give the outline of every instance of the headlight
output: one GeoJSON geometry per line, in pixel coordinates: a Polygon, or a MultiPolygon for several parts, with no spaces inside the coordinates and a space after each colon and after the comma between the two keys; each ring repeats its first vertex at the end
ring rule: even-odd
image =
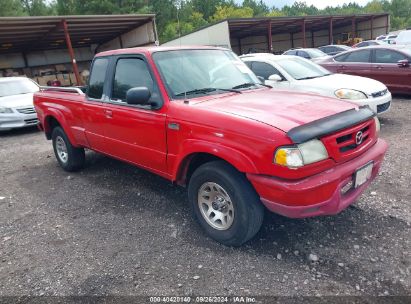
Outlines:
{"type": "Polygon", "coordinates": [[[362,99],[366,99],[368,98],[367,95],[362,92],[350,89],[339,89],[334,92],[336,96],[337,97],[341,99],[358,100],[362,99]]]}
{"type": "Polygon", "coordinates": [[[375,120],[376,132],[379,133],[380,131],[380,122],[379,120],[375,115],[374,120],[375,120]]]}
{"type": "Polygon", "coordinates": [[[10,108],[0,107],[0,114],[10,113],[14,113],[13,112],[10,108]]]}
{"type": "Polygon", "coordinates": [[[314,139],[307,142],[297,145],[294,147],[282,147],[277,150],[274,157],[274,163],[292,168],[297,168],[309,164],[323,160],[328,158],[328,154],[326,149],[321,141],[317,139],[314,139]]]}

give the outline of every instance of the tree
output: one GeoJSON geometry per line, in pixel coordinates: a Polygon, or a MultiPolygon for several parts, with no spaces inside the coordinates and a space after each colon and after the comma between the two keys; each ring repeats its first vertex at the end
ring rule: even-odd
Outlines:
{"type": "Polygon", "coordinates": [[[47,5],[45,1],[43,0],[21,0],[21,2],[23,9],[28,15],[33,16],[37,16],[52,15],[53,13],[52,7],[47,5]]]}
{"type": "Polygon", "coordinates": [[[270,17],[278,17],[285,16],[285,14],[281,11],[274,8],[270,11],[270,12],[265,15],[265,16],[270,17]]]}
{"type": "Polygon", "coordinates": [[[248,18],[253,17],[253,12],[252,8],[247,7],[237,8],[233,6],[218,6],[214,15],[209,19],[213,22],[216,22],[224,19],[231,18],[248,18]]]}
{"type": "Polygon", "coordinates": [[[286,14],[284,15],[291,16],[296,16],[313,15],[317,15],[319,14],[319,10],[314,6],[313,5],[309,6],[305,3],[307,2],[301,1],[303,2],[294,2],[292,6],[287,5],[282,8],[282,12],[286,14]]]}
{"type": "Polygon", "coordinates": [[[193,8],[193,10],[202,13],[204,18],[207,20],[214,15],[218,6],[222,6],[226,4],[226,1],[222,0],[193,0],[191,1],[193,8]]]}
{"type": "Polygon", "coordinates": [[[368,13],[375,13],[384,12],[384,10],[383,6],[382,1],[376,0],[374,0],[370,2],[365,5],[364,10],[368,13]]]}
{"type": "Polygon", "coordinates": [[[204,18],[202,13],[198,12],[193,12],[190,17],[189,20],[193,27],[194,29],[199,28],[204,26],[208,24],[208,23],[204,18]]]}
{"type": "Polygon", "coordinates": [[[20,1],[18,0],[2,0],[0,14],[0,16],[12,17],[13,16],[20,16],[25,15],[24,9],[20,1]]]}
{"type": "Polygon", "coordinates": [[[256,17],[264,16],[268,14],[270,11],[268,6],[261,0],[257,2],[256,0],[244,0],[242,4],[242,7],[248,7],[252,9],[253,9],[254,15],[256,17]]]}
{"type": "Polygon", "coordinates": [[[54,3],[55,9],[58,15],[73,15],[77,14],[76,7],[76,0],[56,0],[55,5],[54,3]]]}

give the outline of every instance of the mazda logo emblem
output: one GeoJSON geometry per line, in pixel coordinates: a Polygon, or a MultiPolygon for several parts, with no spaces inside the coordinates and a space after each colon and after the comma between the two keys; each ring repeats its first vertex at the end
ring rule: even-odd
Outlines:
{"type": "Polygon", "coordinates": [[[358,131],[356,134],[355,139],[356,144],[359,145],[362,143],[363,139],[363,133],[362,131],[358,131]]]}

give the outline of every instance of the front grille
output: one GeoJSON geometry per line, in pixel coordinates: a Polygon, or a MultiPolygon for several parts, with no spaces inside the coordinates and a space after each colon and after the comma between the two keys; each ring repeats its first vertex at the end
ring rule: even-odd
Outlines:
{"type": "Polygon", "coordinates": [[[372,93],[371,96],[374,98],[380,97],[386,95],[388,93],[388,89],[386,89],[384,90],[372,93]]]}
{"type": "Polygon", "coordinates": [[[330,156],[336,161],[342,161],[347,160],[354,157],[358,154],[365,150],[376,141],[376,132],[375,128],[373,124],[374,120],[369,120],[362,123],[344,130],[335,133],[327,136],[321,139],[326,147],[330,156]],[[357,142],[356,137],[362,135],[362,140],[357,142]]]}
{"type": "Polygon", "coordinates": [[[32,118],[34,119],[28,119],[24,120],[26,124],[30,125],[32,124],[36,124],[38,123],[38,119],[36,118],[32,118]]]}
{"type": "Polygon", "coordinates": [[[26,108],[23,108],[17,109],[18,112],[24,114],[32,114],[36,113],[34,107],[30,107],[26,108]]]}
{"type": "Polygon", "coordinates": [[[387,102],[383,104],[377,105],[377,113],[380,113],[385,111],[388,110],[388,109],[390,106],[391,101],[390,101],[388,102],[387,102]]]}
{"type": "Polygon", "coordinates": [[[342,153],[355,149],[366,141],[369,135],[369,126],[366,126],[366,127],[354,133],[352,133],[339,137],[336,139],[337,143],[339,146],[339,151],[342,153]],[[360,144],[355,143],[355,138],[359,131],[360,132],[362,133],[362,139],[360,144]]]}

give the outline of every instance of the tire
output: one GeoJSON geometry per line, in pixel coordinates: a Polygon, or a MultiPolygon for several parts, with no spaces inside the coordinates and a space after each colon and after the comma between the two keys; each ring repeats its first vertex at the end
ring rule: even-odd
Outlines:
{"type": "Polygon", "coordinates": [[[223,161],[213,161],[200,166],[193,174],[189,181],[188,192],[189,201],[196,219],[205,231],[207,235],[218,242],[228,246],[240,246],[252,238],[260,229],[263,221],[264,213],[264,208],[256,192],[245,176],[230,165],[223,161]]]}
{"type": "Polygon", "coordinates": [[[52,132],[52,140],[54,152],[57,160],[62,168],[66,171],[71,172],[76,171],[84,167],[85,161],[85,152],[83,148],[77,148],[72,145],[64,131],[61,127],[55,127],[52,132]]]}

